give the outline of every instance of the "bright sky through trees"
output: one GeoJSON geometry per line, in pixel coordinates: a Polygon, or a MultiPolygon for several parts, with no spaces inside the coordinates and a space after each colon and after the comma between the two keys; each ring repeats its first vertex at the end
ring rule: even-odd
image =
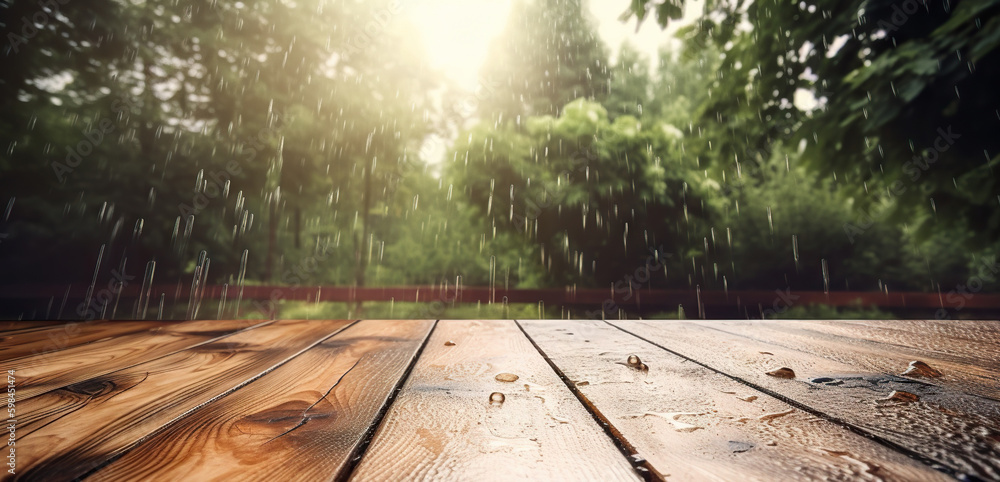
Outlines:
{"type": "MultiPolygon", "coordinates": [[[[409,0],[401,3],[401,16],[413,24],[422,36],[422,42],[432,65],[450,79],[465,89],[471,91],[477,87],[479,72],[486,58],[490,41],[501,32],[514,0],[409,0]]],[[[634,19],[628,24],[617,20],[624,10],[624,3],[619,0],[590,0],[588,5],[591,14],[595,17],[602,40],[614,51],[626,40],[646,55],[650,62],[655,62],[657,51],[660,46],[672,38],[673,33],[681,24],[694,19],[701,12],[702,2],[693,2],[687,8],[685,22],[680,22],[663,31],[655,22],[647,22],[636,32],[634,19]]]]}
{"type": "MultiPolygon", "coordinates": [[[[491,41],[501,33],[515,0],[409,0],[400,2],[400,20],[410,22],[421,35],[420,41],[433,68],[440,71],[444,76],[468,92],[475,92],[479,86],[481,69],[487,57],[491,41]]],[[[673,24],[665,30],[652,21],[643,23],[637,32],[635,21],[623,22],[618,19],[624,10],[623,3],[617,0],[590,0],[587,4],[598,28],[599,35],[615,56],[619,47],[626,41],[645,55],[651,66],[655,67],[659,48],[670,41],[678,28],[695,20],[703,9],[703,0],[692,2],[687,6],[684,20],[673,24]]],[[[428,162],[441,162],[446,146],[439,143],[428,143],[424,149],[428,162]]]]}

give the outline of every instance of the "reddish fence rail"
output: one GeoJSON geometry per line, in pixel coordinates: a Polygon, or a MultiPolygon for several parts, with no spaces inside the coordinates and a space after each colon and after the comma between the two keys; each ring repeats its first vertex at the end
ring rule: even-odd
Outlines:
{"type": "MultiPolygon", "coordinates": [[[[919,313],[924,317],[953,318],[987,314],[991,317],[1000,313],[1000,294],[984,293],[845,292],[836,290],[830,293],[781,290],[730,291],[666,290],[644,289],[631,291],[626,289],[509,289],[483,287],[427,286],[377,287],[312,286],[246,286],[242,288],[230,286],[208,285],[195,292],[203,300],[217,300],[224,296],[231,303],[241,296],[245,312],[266,311],[282,300],[341,302],[371,301],[375,302],[462,303],[541,303],[548,307],[565,307],[598,316],[623,310],[634,313],[675,311],[682,305],[689,317],[760,317],[769,310],[779,313],[790,307],[817,304],[837,307],[874,306],[897,313],[919,313]]],[[[16,300],[48,303],[50,312],[53,304],[75,306],[85,298],[88,286],[79,285],[65,286],[0,286],[0,305],[16,300]]],[[[170,304],[187,303],[191,298],[189,285],[155,285],[149,291],[151,305],[155,305],[162,295],[170,304]]],[[[124,300],[123,306],[130,306],[139,295],[140,287],[133,284],[124,288],[120,293],[97,289],[92,297],[92,303],[112,302],[116,299],[124,300]]]]}

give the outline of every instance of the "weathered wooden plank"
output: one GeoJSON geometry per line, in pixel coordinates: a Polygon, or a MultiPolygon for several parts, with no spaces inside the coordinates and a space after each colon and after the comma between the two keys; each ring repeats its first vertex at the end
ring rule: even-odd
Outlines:
{"type": "Polygon", "coordinates": [[[39,329],[42,329],[68,323],[68,321],[37,321],[33,320],[29,321],[23,320],[19,320],[15,321],[0,321],[0,334],[7,335],[16,332],[21,332],[39,329]]]}
{"type": "Polygon", "coordinates": [[[22,401],[18,405],[18,479],[45,480],[70,480],[86,475],[182,416],[250,382],[330,336],[348,322],[281,321],[238,333],[222,339],[22,401]]]}
{"type": "Polygon", "coordinates": [[[847,326],[859,325],[876,327],[882,329],[889,329],[914,335],[909,339],[916,341],[924,340],[933,342],[941,337],[947,337],[989,343],[995,342],[1000,336],[1000,323],[996,320],[980,320],[945,319],[941,320],[841,320],[836,323],[840,325],[847,326]]]}
{"type": "Polygon", "coordinates": [[[352,480],[438,480],[475,481],[523,479],[552,480],[636,480],[637,476],[624,456],[529,342],[513,321],[442,321],[438,324],[422,355],[417,361],[405,385],[380,425],[369,449],[352,476],[352,480]],[[518,376],[515,382],[505,382],[495,379],[502,372],[518,376]],[[504,402],[490,402],[493,392],[502,394],[504,402]]]}
{"type": "Polygon", "coordinates": [[[683,480],[790,480],[794,479],[839,480],[877,476],[885,480],[950,480],[946,475],[886,447],[715,372],[670,353],[600,321],[531,321],[518,321],[543,352],[632,447],[663,476],[683,480]],[[635,355],[647,370],[628,365],[628,357],[635,355]]]}
{"type": "MultiPolygon", "coordinates": [[[[969,341],[959,342],[930,333],[924,336],[927,340],[921,341],[904,332],[895,332],[869,325],[828,322],[776,320],[758,321],[724,321],[705,323],[709,327],[761,341],[765,341],[788,348],[803,349],[817,355],[874,372],[896,374],[904,373],[911,362],[920,361],[941,373],[941,377],[920,377],[923,382],[994,399],[1000,401],[1000,335],[994,344],[982,344],[969,341]]],[[[908,321],[895,321],[895,326],[906,326],[908,321]]],[[[915,327],[927,324],[913,321],[915,327]]]]}
{"type": "Polygon", "coordinates": [[[146,332],[129,334],[53,352],[20,358],[4,364],[5,368],[17,370],[18,385],[17,392],[20,399],[25,399],[72,384],[78,383],[170,354],[255,325],[268,322],[241,320],[200,320],[162,326],[146,332]]]}
{"type": "Polygon", "coordinates": [[[992,320],[949,320],[945,323],[940,320],[850,320],[842,322],[836,321],[796,321],[788,326],[847,338],[864,340],[927,352],[946,359],[975,366],[989,367],[995,371],[1000,370],[1000,356],[997,349],[1000,344],[1000,321],[992,320]]]}
{"type": "Polygon", "coordinates": [[[915,380],[828,359],[811,352],[809,347],[790,348],[733,334],[696,322],[614,321],[610,323],[668,349],[758,388],[780,396],[793,403],[850,425],[902,450],[962,473],[970,474],[989,479],[1000,478],[1000,404],[988,399],[949,390],[915,380]],[[912,393],[919,397],[919,401],[886,400],[895,391],[912,393]],[[795,378],[784,378],[767,374],[779,368],[791,368],[795,378]]]}
{"type": "Polygon", "coordinates": [[[100,322],[70,323],[34,330],[5,334],[0,335],[0,361],[7,362],[16,358],[52,352],[104,339],[166,326],[167,322],[145,321],[128,321],[116,322],[102,321],[100,322]]]}
{"type": "Polygon", "coordinates": [[[180,420],[92,476],[87,480],[143,480],[153,478],[172,480],[232,480],[249,478],[263,480],[330,480],[342,471],[409,366],[433,325],[432,321],[384,321],[366,320],[352,326],[298,356],[260,379],[180,420]]]}

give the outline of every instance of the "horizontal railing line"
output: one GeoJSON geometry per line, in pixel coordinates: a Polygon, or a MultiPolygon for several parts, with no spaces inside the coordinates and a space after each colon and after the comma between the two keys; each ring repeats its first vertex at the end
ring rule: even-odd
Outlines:
{"type": "MultiPolygon", "coordinates": [[[[358,287],[342,286],[285,286],[256,285],[242,287],[244,300],[284,300],[346,302],[369,301],[469,303],[540,303],[555,305],[638,307],[675,307],[680,304],[692,308],[699,303],[705,306],[745,306],[764,309],[819,304],[834,306],[874,306],[892,308],[1000,309],[1000,294],[982,293],[971,295],[912,292],[876,292],[834,291],[828,292],[781,290],[751,290],[731,291],[639,289],[629,291],[626,286],[615,289],[585,289],[557,288],[535,289],[510,289],[483,287],[427,286],[358,287]]],[[[16,286],[0,286],[0,299],[36,299],[53,297],[57,300],[64,298],[68,285],[20,285],[16,286]]],[[[190,285],[154,285],[150,291],[154,300],[163,292],[171,299],[189,299],[190,285]]],[[[202,299],[221,299],[224,290],[228,300],[236,299],[240,290],[239,286],[206,285],[201,293],[202,299]]],[[[133,284],[122,289],[121,297],[132,298],[139,296],[140,286],[133,284]]],[[[85,296],[87,285],[73,284],[70,296],[75,299],[85,296]]]]}

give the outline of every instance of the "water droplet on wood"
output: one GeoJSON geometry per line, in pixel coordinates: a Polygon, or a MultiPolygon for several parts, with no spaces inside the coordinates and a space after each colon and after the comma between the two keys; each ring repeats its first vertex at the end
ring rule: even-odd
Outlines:
{"type": "Polygon", "coordinates": [[[924,362],[920,361],[913,361],[909,363],[908,369],[901,374],[905,376],[934,378],[943,376],[941,372],[933,368],[924,362]]]}
{"type": "Polygon", "coordinates": [[[500,373],[495,376],[495,380],[502,382],[513,382],[519,379],[519,375],[508,373],[500,373]]]}
{"type": "Polygon", "coordinates": [[[755,446],[751,443],[736,441],[728,441],[728,446],[730,450],[734,453],[740,453],[747,452],[755,446]]]}
{"type": "Polygon", "coordinates": [[[766,414],[758,418],[759,420],[764,421],[769,421],[791,414],[795,412],[795,409],[789,409],[789,410],[781,412],[766,414]]]}
{"type": "Polygon", "coordinates": [[[766,374],[773,377],[787,379],[791,379],[795,378],[795,374],[793,370],[787,367],[783,367],[778,369],[766,372],[766,374]]]}
{"type": "Polygon", "coordinates": [[[704,414],[691,412],[671,412],[667,413],[655,412],[642,412],[644,413],[629,414],[625,417],[636,418],[634,417],[656,416],[667,420],[672,424],[675,431],[680,432],[691,432],[705,428],[703,427],[687,423],[679,420],[680,417],[685,416],[698,416],[704,414]]]}
{"type": "MultiPolygon", "coordinates": [[[[642,362],[638,356],[634,355],[630,355],[624,365],[638,370],[642,372],[648,372],[648,366],[642,362]]],[[[621,362],[615,362],[621,364],[621,362]]]]}
{"type": "Polygon", "coordinates": [[[453,342],[449,340],[444,343],[445,346],[454,346],[457,345],[453,342]]]}
{"type": "Polygon", "coordinates": [[[493,392],[490,396],[489,402],[493,405],[499,405],[504,403],[505,397],[503,393],[497,392],[493,392]]]}

